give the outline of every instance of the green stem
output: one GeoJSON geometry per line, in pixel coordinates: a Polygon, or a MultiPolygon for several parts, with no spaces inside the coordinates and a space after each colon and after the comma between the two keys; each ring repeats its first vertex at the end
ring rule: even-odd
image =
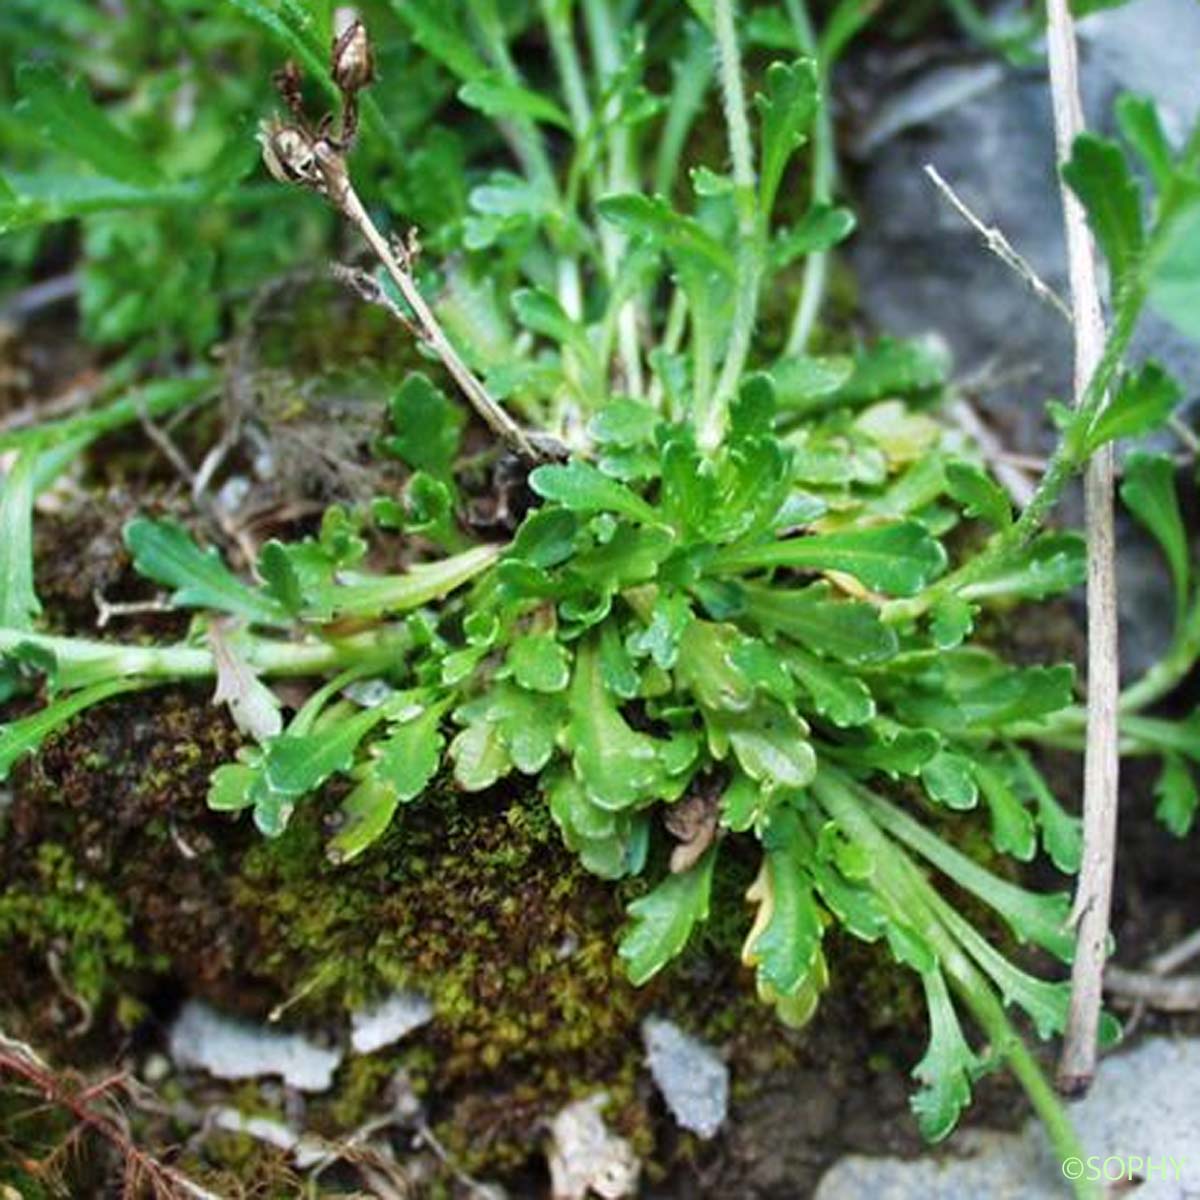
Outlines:
{"type": "Polygon", "coordinates": [[[1138,712],[1168,695],[1194,667],[1200,655],[1200,595],[1198,595],[1188,615],[1179,629],[1167,653],[1160,659],[1136,682],[1123,691],[1120,702],[1121,712],[1138,712]]]}
{"type": "MultiPolygon", "coordinates": [[[[837,174],[832,112],[828,101],[829,63],[817,53],[817,41],[804,0],[785,0],[785,5],[801,49],[806,54],[816,57],[823,99],[817,110],[812,133],[812,166],[810,197],[813,205],[831,202],[837,174]]],[[[784,354],[791,356],[802,354],[807,348],[827,287],[829,258],[827,250],[810,254],[806,259],[800,294],[784,354]]]]}
{"type": "MultiPolygon", "coordinates": [[[[492,0],[479,0],[471,9],[488,59],[505,82],[517,86],[524,86],[519,72],[509,52],[502,20],[492,0]]],[[[535,123],[527,118],[518,117],[505,122],[514,151],[527,175],[532,179],[545,185],[553,191],[558,190],[549,155],[535,123]]]]}
{"type": "MultiPolygon", "coordinates": [[[[580,145],[589,135],[593,118],[582,67],[576,47],[570,20],[570,7],[557,0],[542,0],[541,7],[551,43],[551,49],[572,123],[576,144],[580,145]]],[[[564,257],[560,262],[559,298],[569,316],[577,320],[582,315],[583,305],[579,269],[564,257]]],[[[569,181],[566,196],[568,212],[575,209],[573,186],[569,181]]]]}
{"type": "Polygon", "coordinates": [[[1009,556],[1026,545],[1041,528],[1060,498],[1069,480],[1084,464],[1089,456],[1086,435],[1105,401],[1130,342],[1145,295],[1145,287],[1140,285],[1122,303],[1100,361],[1079,407],[1075,410],[1031,499],[1016,522],[994,537],[980,553],[915,598],[890,602],[883,607],[881,615],[888,622],[911,619],[921,615],[941,600],[961,591],[977,580],[986,576],[1009,556]]]}
{"type": "MultiPolygon", "coordinates": [[[[0,656],[28,646],[51,654],[67,679],[103,677],[178,680],[211,677],[217,669],[211,648],[190,645],[138,646],[0,628],[0,656]]],[[[276,677],[321,675],[338,668],[372,664],[382,670],[396,663],[409,647],[411,639],[405,630],[390,628],[339,640],[290,642],[248,636],[237,644],[243,660],[259,674],[276,677]]]]}
{"type": "MultiPolygon", "coordinates": [[[[561,195],[554,169],[542,134],[535,122],[526,118],[515,118],[500,124],[507,131],[512,147],[527,176],[547,189],[549,193],[561,202],[561,195]]],[[[502,18],[493,0],[478,0],[472,9],[488,58],[506,82],[516,86],[524,86],[524,81],[509,51],[502,18]]],[[[582,307],[582,288],[578,261],[573,255],[561,252],[558,260],[559,298],[566,312],[573,317],[579,317],[582,307]]]]}
{"type": "MultiPolygon", "coordinates": [[[[1200,595],[1198,595],[1177,631],[1169,649],[1142,677],[1123,690],[1118,701],[1122,735],[1132,734],[1129,719],[1166,697],[1179,685],[1195,666],[1200,656],[1200,595]]],[[[1086,707],[1076,705],[1053,714],[1036,723],[1019,723],[1006,727],[1005,735],[1019,739],[1035,741],[1045,745],[1065,745],[1075,749],[1081,745],[1078,740],[1086,727],[1086,707]]],[[[1126,745],[1143,745],[1135,739],[1132,743],[1123,741],[1123,753],[1137,753],[1138,749],[1124,749],[1126,745]]]]}
{"type": "Polygon", "coordinates": [[[728,406],[739,385],[749,354],[757,315],[760,286],[764,268],[764,238],[757,197],[757,186],[735,22],[736,0],[714,0],[714,29],[718,51],[718,67],[732,163],[738,244],[736,263],[737,278],[732,326],[720,377],[712,397],[697,414],[697,439],[701,448],[712,453],[724,438],[728,406]]]}
{"type": "Polygon", "coordinates": [[[558,0],[541,0],[541,8],[550,40],[551,49],[566,101],[576,139],[580,139],[591,124],[592,114],[583,71],[572,32],[569,7],[558,0]]]}
{"type": "Polygon", "coordinates": [[[947,6],[964,32],[983,46],[1007,57],[1016,65],[1025,66],[1036,64],[1040,56],[1031,46],[1040,31],[1037,15],[1030,15],[1020,24],[1014,23],[1011,28],[1006,29],[982,14],[970,0],[946,0],[947,6]]]}
{"type": "MultiPolygon", "coordinates": [[[[1116,315],[1100,361],[1078,407],[1074,411],[1030,503],[1011,527],[999,534],[978,555],[914,599],[891,602],[881,612],[886,621],[907,620],[922,614],[938,601],[957,592],[992,571],[1008,555],[1024,546],[1039,530],[1061,496],[1069,479],[1085,464],[1091,452],[1087,437],[1109,394],[1129,346],[1149,290],[1149,283],[1172,243],[1177,223],[1190,206],[1191,179],[1200,165],[1200,123],[1196,123],[1178,160],[1172,178],[1160,195],[1154,229],[1141,258],[1115,302],[1116,315]]],[[[1174,660],[1172,666],[1146,687],[1138,702],[1149,703],[1180,667],[1180,660],[1174,660]]]]}
{"type": "MultiPolygon", "coordinates": [[[[1027,1046],[1012,1024],[989,982],[961,948],[939,914],[946,904],[921,874],[906,860],[906,872],[914,901],[924,901],[930,920],[921,927],[950,973],[951,982],[998,1054],[1003,1056],[1023,1088],[1044,1128],[1059,1164],[1074,1160],[1086,1161],[1087,1154],[1064,1106],[1027,1046]]],[[[1073,1189],[1079,1200],[1098,1200],[1102,1193],[1092,1182],[1081,1178],[1073,1182],[1073,1189]]]]}
{"type": "Polygon", "coordinates": [[[103,407],[82,412],[75,415],[0,434],[0,452],[34,446],[42,450],[83,437],[91,439],[137,421],[143,415],[152,419],[172,413],[215,391],[216,376],[210,372],[202,372],[191,377],[165,380],[141,386],[103,407]]]}
{"type": "MultiPolygon", "coordinates": [[[[671,356],[676,353],[682,340],[687,321],[688,311],[687,297],[682,288],[676,286],[673,290],[659,349],[662,355],[671,356]]],[[[648,394],[648,401],[654,408],[662,408],[665,390],[661,374],[656,374],[648,394]]],[[[665,415],[671,420],[682,420],[684,413],[668,411],[665,415]]]]}
{"type": "MultiPolygon", "coordinates": [[[[620,47],[608,0],[584,0],[584,15],[601,93],[619,71],[621,66],[620,47]]],[[[633,301],[625,301],[618,313],[618,346],[625,388],[631,396],[640,397],[644,390],[637,308],[633,301]]],[[[608,192],[621,193],[634,190],[636,185],[631,132],[627,126],[614,122],[608,137],[608,173],[603,185],[608,192]]],[[[606,272],[610,283],[616,279],[628,243],[624,235],[607,223],[602,223],[600,233],[606,272]]],[[[609,113],[601,112],[601,120],[606,121],[609,113]]]]}
{"type": "Polygon", "coordinates": [[[673,65],[673,84],[669,105],[659,138],[654,175],[654,187],[657,194],[669,198],[675,184],[682,155],[689,133],[703,106],[713,73],[709,39],[693,26],[689,34],[688,45],[683,58],[673,65]]]}
{"type": "MultiPolygon", "coordinates": [[[[1087,1156],[1062,1104],[1009,1019],[994,990],[939,916],[940,897],[903,851],[886,837],[855,797],[846,778],[836,771],[824,768],[813,785],[813,793],[832,819],[872,854],[875,866],[874,883],[892,908],[903,914],[930,944],[954,988],[988,1038],[995,1053],[1003,1057],[1026,1092],[1060,1161],[1087,1156]]],[[[1075,1194],[1083,1200],[1094,1200],[1100,1193],[1084,1180],[1074,1182],[1075,1194]]]]}

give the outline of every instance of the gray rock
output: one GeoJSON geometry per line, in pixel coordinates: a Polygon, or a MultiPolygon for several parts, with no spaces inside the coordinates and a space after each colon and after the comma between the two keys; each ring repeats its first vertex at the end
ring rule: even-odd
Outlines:
{"type": "Polygon", "coordinates": [[[1031,1121],[1020,1135],[971,1130],[955,1135],[944,1148],[915,1160],[854,1155],[840,1160],[821,1179],[815,1200],[978,1200],[1063,1200],[1072,1194],[1064,1175],[1076,1169],[1116,1190],[1122,1174],[1127,1187],[1131,1170],[1146,1180],[1135,1190],[1139,1200],[1185,1200],[1200,1190],[1200,1039],[1157,1038],[1145,1041],[1134,1050],[1104,1060],[1089,1096],[1070,1106],[1070,1114],[1085,1150],[1084,1162],[1064,1164],[1050,1148],[1041,1125],[1031,1121]]]}
{"type": "MultiPolygon", "coordinates": [[[[859,231],[848,247],[864,311],[873,326],[888,333],[915,336],[936,332],[949,344],[960,377],[972,377],[988,366],[995,383],[980,390],[975,403],[1008,449],[1044,455],[1055,441],[1043,404],[1048,397],[1070,398],[1073,349],[1068,324],[984,248],[979,238],[935,191],[922,168],[932,162],[980,219],[999,228],[1046,282],[1065,296],[1068,290],[1062,216],[1055,166],[1051,106],[1043,69],[1007,70],[996,80],[991,57],[916,67],[910,83],[888,79],[889,60],[865,57],[848,71],[848,88],[872,95],[872,107],[858,141],[871,147],[858,176],[859,231]]],[[[1112,103],[1122,90],[1153,95],[1170,130],[1183,131],[1200,111],[1200,9],[1195,0],[1135,0],[1121,8],[1097,13],[1081,24],[1084,100],[1092,128],[1112,132],[1112,103]]],[[[1130,358],[1156,358],[1178,377],[1188,395],[1200,393],[1200,348],[1151,311],[1144,315],[1130,358]]],[[[1123,602],[1125,642],[1122,657],[1126,676],[1143,673],[1164,647],[1170,631],[1130,593],[1123,602]]],[[[1150,598],[1167,583],[1158,569],[1141,592],[1150,598]]],[[[1121,579],[1141,578],[1139,563],[1121,561],[1121,579]]],[[[1064,508],[1064,519],[1078,523],[1082,514],[1075,497],[1064,508]]]]}
{"type": "Polygon", "coordinates": [[[432,1019],[434,1015],[433,1005],[428,998],[417,992],[405,990],[397,992],[371,1008],[357,1011],[352,1014],[351,1044],[356,1053],[367,1054],[397,1041],[432,1019]]]}
{"type": "MultiPolygon", "coordinates": [[[[1004,387],[1005,430],[1017,450],[1045,449],[1051,438],[1039,404],[1048,396],[1068,396],[1071,376],[1071,342],[1068,326],[983,248],[977,236],[937,195],[921,170],[926,162],[936,166],[980,218],[999,227],[1045,281],[1063,293],[1067,290],[1065,250],[1055,167],[1051,107],[1043,71],[1007,70],[998,78],[994,59],[920,67],[911,83],[886,86],[858,143],[870,146],[861,181],[860,230],[850,246],[865,312],[881,330],[912,335],[935,331],[946,338],[964,374],[992,361],[1000,374],[1017,367],[1027,375],[1004,387]]],[[[1090,124],[1111,132],[1113,100],[1123,90],[1152,94],[1170,128],[1185,129],[1200,109],[1200,6],[1192,0],[1136,0],[1122,8],[1098,13],[1083,23],[1083,79],[1090,124]]],[[[1200,349],[1150,312],[1135,347],[1135,355],[1161,358],[1192,391],[1200,386],[1200,349]]]]}
{"type": "Polygon", "coordinates": [[[200,1068],[221,1079],[240,1079],[279,1075],[289,1085],[301,1090],[318,1092],[328,1089],[342,1057],[341,1050],[322,1048],[298,1033],[288,1033],[228,1017],[199,1001],[188,1001],[169,1031],[169,1050],[172,1058],[179,1067],[200,1068]]]}
{"type": "Polygon", "coordinates": [[[727,1116],[729,1096],[729,1069],[714,1050],[684,1032],[671,1021],[649,1016],[642,1024],[642,1033],[649,1069],[669,1109],[679,1125],[705,1139],[715,1135],[727,1116]]]}
{"type": "Polygon", "coordinates": [[[1100,11],[1080,22],[1079,31],[1091,69],[1109,77],[1123,90],[1150,95],[1156,100],[1167,131],[1176,141],[1181,141],[1200,107],[1200,6],[1192,0],[1141,0],[1115,8],[1100,11]]]}

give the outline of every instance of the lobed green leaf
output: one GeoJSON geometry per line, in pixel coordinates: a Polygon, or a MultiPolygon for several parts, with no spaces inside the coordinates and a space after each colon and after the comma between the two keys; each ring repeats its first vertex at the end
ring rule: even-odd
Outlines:
{"type": "Polygon", "coordinates": [[[1124,375],[1114,394],[1102,410],[1086,434],[1085,447],[1088,455],[1111,441],[1142,436],[1162,426],[1183,398],[1178,383],[1157,364],[1152,362],[1144,365],[1139,372],[1124,375]]]}
{"type": "Polygon", "coordinates": [[[618,953],[624,962],[631,982],[636,986],[647,982],[684,949],[696,924],[707,919],[716,851],[713,847],[690,870],[669,876],[648,893],[629,905],[628,911],[631,921],[621,939],[618,953]]]}
{"type": "Polygon", "coordinates": [[[241,581],[226,567],[215,549],[201,550],[183,527],[174,521],[136,518],[125,525],[124,538],[139,574],[173,589],[172,602],[176,607],[210,609],[242,617],[254,624],[285,625],[289,622],[286,610],[274,597],[253,589],[241,581]]]}
{"type": "Polygon", "coordinates": [[[605,475],[591,464],[577,459],[566,465],[547,465],[536,468],[530,475],[530,486],[543,498],[559,503],[571,511],[583,513],[614,512],[644,524],[661,524],[660,519],[656,511],[629,488],[605,475]]]}
{"type": "Polygon", "coordinates": [[[1063,166],[1063,175],[1085,209],[1089,224],[1108,262],[1112,273],[1114,294],[1118,292],[1130,278],[1145,245],[1140,191],[1122,151],[1116,143],[1086,132],[1076,139],[1070,160],[1063,166]]]}
{"type": "Polygon", "coordinates": [[[777,567],[844,573],[853,576],[866,586],[881,593],[898,596],[913,596],[941,573],[947,562],[944,549],[922,524],[911,521],[899,521],[876,526],[801,537],[720,551],[714,556],[712,568],[720,573],[777,567]]]}
{"type": "Polygon", "coordinates": [[[765,91],[754,98],[761,124],[761,157],[760,180],[761,206],[764,213],[771,213],[784,172],[791,157],[804,142],[820,103],[820,84],[816,63],[810,59],[802,59],[790,64],[775,62],[768,67],[765,80],[765,91]]]}
{"type": "Polygon", "coordinates": [[[1177,621],[1183,617],[1190,588],[1190,559],[1187,533],[1184,525],[1175,484],[1175,464],[1167,455],[1140,453],[1131,454],[1126,460],[1120,490],[1121,499],[1134,516],[1157,540],[1166,558],[1173,583],[1177,621]]]}

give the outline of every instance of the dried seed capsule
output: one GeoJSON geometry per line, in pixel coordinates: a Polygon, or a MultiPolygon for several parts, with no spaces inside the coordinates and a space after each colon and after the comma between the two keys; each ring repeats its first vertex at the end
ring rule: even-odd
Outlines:
{"type": "Polygon", "coordinates": [[[335,31],[331,59],[333,81],[343,93],[352,95],[371,83],[374,77],[374,66],[372,50],[366,27],[352,8],[339,8],[335,14],[335,31]]]}
{"type": "Polygon", "coordinates": [[[276,71],[272,77],[273,83],[281,98],[295,119],[303,123],[303,113],[302,75],[296,63],[289,59],[280,70],[276,71]]]}
{"type": "Polygon", "coordinates": [[[258,136],[265,165],[277,181],[319,189],[321,182],[313,141],[305,131],[296,126],[272,120],[261,125],[258,136]]]}

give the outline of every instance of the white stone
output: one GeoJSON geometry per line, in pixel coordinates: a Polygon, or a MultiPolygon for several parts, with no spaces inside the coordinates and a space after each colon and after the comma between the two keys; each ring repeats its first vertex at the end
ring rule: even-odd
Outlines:
{"type": "Polygon", "coordinates": [[[636,1194],[640,1165],[628,1142],[608,1129],[601,1114],[608,1097],[604,1092],[566,1105],[553,1119],[551,1125],[552,1142],[548,1154],[554,1200],[583,1200],[592,1195],[604,1200],[619,1200],[636,1194]]]}
{"type": "Polygon", "coordinates": [[[398,1041],[409,1033],[430,1021],[434,1015],[433,1005],[425,996],[413,991],[398,991],[374,1007],[354,1012],[351,1018],[352,1025],[351,1042],[354,1051],[359,1054],[367,1054],[398,1041]]]}
{"type": "Polygon", "coordinates": [[[278,1075],[289,1085],[305,1091],[323,1091],[329,1088],[342,1056],[340,1049],[320,1047],[300,1034],[284,1032],[226,1016],[199,1001],[188,1001],[170,1030],[169,1047],[171,1057],[178,1066],[200,1068],[222,1079],[239,1079],[278,1075]]]}

